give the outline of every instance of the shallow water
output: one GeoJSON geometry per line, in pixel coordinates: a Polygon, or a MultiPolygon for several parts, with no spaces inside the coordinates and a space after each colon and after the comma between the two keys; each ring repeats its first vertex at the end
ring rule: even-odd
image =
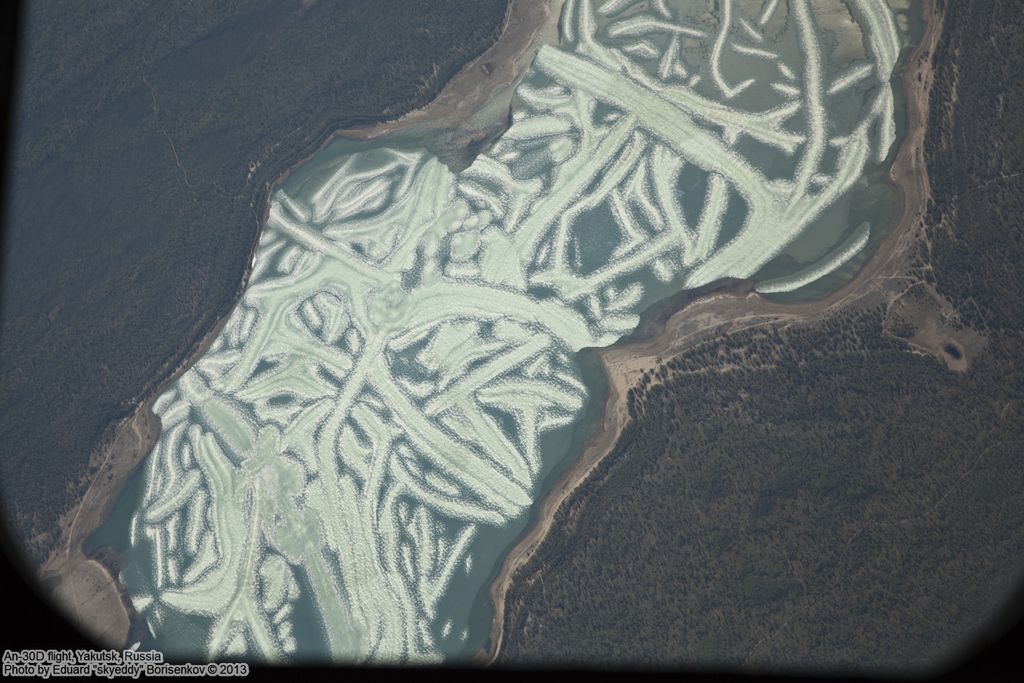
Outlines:
{"type": "MultiPolygon", "coordinates": [[[[627,50],[660,58],[628,62],[648,76],[660,69],[671,35],[644,42],[608,34],[634,30],[658,5],[603,17],[569,5],[562,49],[547,48],[520,88],[511,131],[458,178],[420,152],[416,136],[362,143],[337,139],[290,176],[277,196],[248,291],[211,350],[157,404],[166,426],[153,456],[134,478],[89,546],[109,544],[125,553],[122,580],[156,635],[143,644],[183,656],[232,656],[241,649],[253,657],[373,659],[469,658],[486,643],[493,615],[487,590],[508,550],[534,520],[539,502],[572,461],[599,417],[606,383],[588,347],[609,344],[641,324],[641,312],[682,289],[722,277],[779,278],[826,256],[859,225],[888,226],[895,213],[895,194],[881,172],[893,157],[860,168],[859,181],[817,215],[789,210],[812,203],[840,181],[826,178],[781,208],[753,204],[760,194],[783,191],[758,179],[790,178],[802,172],[799,159],[745,136],[733,148],[756,171],[736,170],[682,136],[672,141],[692,155],[680,161],[660,142],[674,123],[644,122],[654,109],[630,112],[620,96],[566,85],[590,62],[621,59],[627,50]],[[441,465],[416,442],[420,421],[446,393],[436,391],[458,358],[468,359],[455,376],[464,377],[537,341],[512,328],[552,338],[531,360],[538,371],[510,364],[501,379],[545,378],[563,394],[527,399],[526,394],[500,395],[460,408],[459,421],[432,423],[462,448],[441,465]],[[458,483],[450,497],[411,492],[375,470],[381,461],[425,482],[432,476],[458,483]],[[675,257],[670,209],[650,188],[671,172],[680,218],[697,234],[675,257]],[[586,181],[556,214],[571,216],[565,234],[534,218],[580,177],[586,181]],[[560,426],[519,423],[508,410],[523,407],[573,422],[560,426]],[[348,389],[380,330],[386,330],[364,388],[348,389]],[[512,443],[538,464],[529,474],[494,456],[512,443]],[[373,429],[391,431],[385,456],[345,460],[374,442],[373,429]],[[462,297],[454,288],[434,314],[428,293],[439,282],[471,283],[462,297]],[[330,390],[344,396],[352,412],[319,419],[314,412],[331,409],[330,390]],[[468,324],[496,356],[477,356],[460,330],[468,324]],[[290,585],[282,612],[266,603],[275,581],[290,585]],[[414,318],[433,326],[419,340],[399,343],[414,318]],[[341,497],[325,479],[335,476],[358,483],[341,497]],[[587,16],[605,45],[586,46],[587,16]],[[474,506],[487,514],[484,523],[457,516],[474,506]],[[230,561],[243,575],[209,579],[230,561]],[[618,131],[624,131],[618,152],[599,156],[618,131]],[[287,561],[284,579],[268,568],[272,556],[287,561]],[[337,418],[339,442],[325,442],[328,425],[337,418]],[[211,569],[186,578],[205,558],[217,558],[211,569]],[[556,162],[552,157],[590,144],[595,147],[556,162]],[[324,342],[311,347],[297,331],[305,330],[324,342]],[[257,390],[261,376],[288,379],[257,390]],[[530,491],[529,503],[510,503],[524,487],[530,491]],[[522,238],[529,225],[539,226],[535,242],[522,238]],[[709,170],[730,175],[732,184],[718,182],[709,170]],[[275,317],[283,300],[291,317],[275,317]],[[588,112],[577,103],[602,100],[588,112]],[[177,502],[182,485],[195,492],[177,502]],[[497,200],[506,215],[485,208],[497,200]],[[468,305],[454,320],[447,312],[468,305]]],[[[731,99],[728,107],[759,109],[777,68],[742,54],[724,57],[719,69],[763,81],[731,99]]],[[[878,84],[844,93],[829,131],[855,129],[884,87],[878,84]]],[[[843,283],[883,233],[874,229],[867,250],[822,279],[780,297],[820,296],[843,283]]],[[[717,103],[713,71],[700,52],[683,47],[690,60],[692,93],[717,103]]],[[[799,54],[791,21],[765,24],[780,35],[779,58],[792,64],[799,54]]],[[[714,17],[684,2],[675,18],[714,30],[714,17]]],[[[764,134],[782,141],[810,124],[801,113],[764,134]]],[[[728,124],[710,124],[692,132],[715,145],[728,124]]],[[[823,171],[846,162],[832,149],[815,162],[823,171]]],[[[844,66],[831,65],[825,72],[833,78],[844,66]]],[[[834,41],[849,53],[855,43],[834,41]]]]}

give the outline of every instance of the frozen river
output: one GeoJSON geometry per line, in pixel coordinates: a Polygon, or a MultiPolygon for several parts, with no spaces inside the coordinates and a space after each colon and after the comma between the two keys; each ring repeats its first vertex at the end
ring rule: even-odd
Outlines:
{"type": "Polygon", "coordinates": [[[566,2],[559,46],[543,46],[515,96],[511,129],[459,174],[411,142],[336,143],[325,148],[275,194],[247,290],[217,340],[154,405],[163,427],[159,443],[93,542],[114,544],[125,552],[124,582],[153,637],[145,644],[185,655],[271,659],[326,657],[344,661],[420,661],[468,657],[484,644],[491,623],[485,588],[546,488],[580,448],[605,386],[586,349],[608,345],[637,328],[642,310],[671,294],[725,277],[758,279],[773,294],[821,293],[849,276],[893,217],[896,194],[882,179],[900,134],[899,97],[892,85],[908,26],[883,0],[566,2]]]}

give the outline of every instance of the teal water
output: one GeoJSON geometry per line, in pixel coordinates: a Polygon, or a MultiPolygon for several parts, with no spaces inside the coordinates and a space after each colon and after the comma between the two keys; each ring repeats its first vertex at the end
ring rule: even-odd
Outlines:
{"type": "Polygon", "coordinates": [[[489,595],[489,590],[498,573],[508,551],[539,519],[540,502],[574,461],[576,454],[580,453],[594,429],[601,422],[607,389],[607,381],[593,352],[585,349],[576,355],[582,378],[588,390],[588,397],[580,420],[574,425],[557,430],[545,436],[543,447],[545,457],[539,479],[537,503],[525,514],[503,529],[490,529],[486,535],[480,534],[474,546],[474,555],[499,559],[485,564],[474,561],[472,573],[460,580],[453,581],[450,589],[442,599],[442,607],[454,608],[458,613],[467,615],[468,635],[464,642],[452,642],[459,634],[454,633],[447,641],[442,641],[443,653],[455,660],[469,660],[488,644],[495,609],[489,595]]]}
{"type": "MultiPolygon", "coordinates": [[[[573,425],[549,432],[542,437],[543,468],[539,474],[534,505],[504,528],[481,527],[473,544],[471,567],[458,569],[439,606],[439,612],[450,617],[456,625],[443,638],[438,623],[434,634],[440,653],[454,660],[468,659],[486,645],[493,616],[488,590],[508,551],[537,518],[541,501],[577,456],[600,418],[607,384],[592,352],[585,350],[576,355],[579,374],[588,391],[581,418],[573,425]]],[[[887,162],[868,168],[860,185],[820,217],[810,229],[756,275],[756,279],[768,279],[794,272],[825,254],[865,220],[873,226],[889,226],[898,212],[898,195],[885,178],[887,162]]],[[[141,505],[143,477],[141,471],[134,474],[107,520],[88,541],[87,550],[110,545],[125,556],[121,579],[134,595],[149,593],[152,573],[150,544],[143,538],[133,548],[128,540],[131,516],[141,505]]],[[[413,135],[365,143],[337,138],[306,164],[292,172],[283,187],[295,199],[308,200],[321,183],[357,152],[364,154],[351,169],[354,173],[379,163],[373,151],[385,147],[415,150],[425,145],[413,135]]],[[[577,260],[584,275],[608,259],[618,240],[609,214],[604,208],[590,212],[585,223],[587,239],[574,241],[569,256],[577,260]]],[[[310,596],[308,581],[300,570],[298,577],[300,597],[294,608],[295,637],[299,644],[295,660],[316,660],[326,649],[318,612],[310,596]]],[[[161,638],[144,640],[143,647],[157,647],[172,656],[193,657],[210,620],[171,614],[161,628],[161,638]]],[[[869,248],[834,273],[799,290],[777,297],[786,300],[820,297],[845,283],[861,266],[885,231],[874,230],[869,248]]],[[[692,226],[699,221],[707,175],[686,168],[679,184],[684,193],[683,210],[692,226]]],[[[638,279],[634,273],[613,284],[619,286],[640,281],[644,286],[647,312],[657,308],[657,303],[680,292],[682,275],[669,282],[658,282],[650,273],[638,279]]],[[[746,215],[745,205],[730,198],[717,243],[725,244],[739,233],[746,215]]],[[[763,170],[768,177],[784,177],[794,171],[775,156],[765,161],[763,170]]],[[[900,117],[897,145],[906,125],[900,117]]],[[[756,155],[756,145],[750,144],[747,154],[756,155]]],[[[864,95],[853,93],[851,103],[864,95]]],[[[742,95],[739,104],[753,95],[742,95]]]]}
{"type": "Polygon", "coordinates": [[[810,301],[822,298],[839,289],[854,279],[898,221],[902,207],[899,191],[887,176],[906,132],[907,125],[902,75],[907,60],[923,36],[925,25],[920,16],[920,0],[914,0],[907,15],[907,44],[903,48],[892,82],[895,96],[896,143],[883,163],[868,165],[860,181],[846,197],[831,207],[797,240],[754,276],[755,281],[768,280],[794,272],[813,262],[844,241],[863,221],[871,224],[871,232],[867,247],[834,271],[798,289],[789,292],[762,295],[769,299],[782,302],[810,301]]]}

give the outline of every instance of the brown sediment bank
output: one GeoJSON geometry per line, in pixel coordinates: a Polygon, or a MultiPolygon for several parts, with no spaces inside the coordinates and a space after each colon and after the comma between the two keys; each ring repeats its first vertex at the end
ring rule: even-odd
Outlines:
{"type": "MultiPolygon", "coordinates": [[[[446,83],[438,95],[424,106],[393,119],[370,125],[351,128],[336,128],[323,136],[322,141],[314,150],[286,168],[268,189],[268,195],[281,186],[293,171],[312,159],[337,138],[370,141],[386,135],[416,129],[429,129],[444,136],[448,147],[471,147],[482,137],[490,137],[496,133],[495,127],[503,127],[508,117],[512,91],[527,70],[541,44],[557,39],[557,21],[562,0],[510,0],[502,30],[494,45],[478,57],[468,63],[446,83]],[[472,116],[485,109],[493,112],[486,122],[469,123],[472,116]]],[[[261,225],[265,224],[270,201],[264,203],[264,212],[261,225]]]]}
{"type": "MultiPolygon", "coordinates": [[[[785,326],[823,319],[844,308],[855,305],[892,304],[911,288],[931,286],[906,275],[912,251],[924,237],[923,220],[930,193],[924,150],[932,76],[932,58],[942,30],[943,16],[933,0],[922,0],[922,17],[927,24],[923,37],[903,67],[902,82],[908,127],[888,175],[899,191],[901,209],[897,223],[854,279],[820,300],[786,304],[771,301],[754,292],[747,281],[715,286],[695,297],[683,297],[679,309],[649,327],[647,339],[627,341],[596,352],[608,382],[602,422],[596,426],[579,456],[540,504],[539,519],[511,549],[489,590],[495,610],[488,647],[477,654],[477,662],[489,664],[499,656],[503,644],[506,598],[519,570],[529,562],[549,532],[556,514],[605,457],[612,452],[629,418],[626,399],[628,391],[640,381],[644,371],[708,338],[761,326],[785,326]]],[[[966,363],[953,364],[936,347],[910,344],[920,351],[942,357],[953,370],[964,370],[966,363]]],[[[941,306],[941,298],[932,291],[933,299],[941,306]]]]}
{"type": "MultiPolygon", "coordinates": [[[[56,601],[85,632],[107,647],[125,647],[133,625],[134,612],[117,577],[116,559],[109,554],[90,557],[83,552],[83,542],[104,522],[129,477],[146,457],[159,437],[160,423],[151,408],[158,397],[205,353],[234,310],[234,303],[195,344],[182,363],[161,368],[155,381],[143,389],[132,404],[137,405],[133,413],[111,429],[112,434],[91,459],[89,485],[81,499],[60,519],[60,539],[36,573],[56,601]]],[[[338,136],[365,140],[413,125],[455,129],[475,112],[487,106],[499,113],[502,106],[507,120],[509,96],[494,106],[494,93],[504,94],[521,78],[542,41],[549,38],[561,0],[511,0],[497,41],[483,54],[466,64],[427,105],[390,121],[366,127],[324,131],[310,153],[302,154],[271,182],[266,183],[253,210],[261,234],[268,220],[271,197],[294,170],[307,162],[338,136]],[[255,207],[262,207],[257,216],[255,207]]],[[[257,236],[249,255],[249,265],[232,299],[236,304],[247,286],[258,242],[257,236]]],[[[451,133],[452,144],[472,144],[475,135],[451,133]]],[[[251,161],[250,180],[261,162],[251,161]]]]}
{"type": "Polygon", "coordinates": [[[462,127],[479,112],[491,107],[496,94],[502,95],[501,106],[506,117],[513,87],[522,78],[540,45],[557,39],[557,21],[562,0],[513,0],[509,5],[502,34],[493,46],[463,68],[430,103],[395,120],[360,128],[338,130],[336,135],[357,139],[367,140],[398,132],[413,127],[428,126],[432,129],[462,127]]]}
{"type": "MultiPolygon", "coordinates": [[[[74,506],[60,521],[61,530],[60,541],[37,572],[41,580],[52,587],[52,594],[58,605],[65,609],[82,630],[94,638],[104,647],[125,647],[133,625],[134,612],[123,588],[116,577],[117,567],[109,566],[110,554],[89,558],[82,549],[85,541],[106,519],[130,476],[150,452],[160,433],[160,420],[152,411],[153,404],[166,387],[184,373],[205,351],[221,331],[229,315],[220,318],[213,329],[206,333],[186,360],[173,368],[128,418],[122,421],[109,443],[99,449],[90,466],[96,468],[89,486],[78,505],[74,506]]],[[[243,291],[249,275],[248,270],[237,294],[243,291]]]]}

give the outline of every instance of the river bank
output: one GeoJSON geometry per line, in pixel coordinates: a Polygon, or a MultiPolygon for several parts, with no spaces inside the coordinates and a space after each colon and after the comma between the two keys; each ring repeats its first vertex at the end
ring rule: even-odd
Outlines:
{"type": "MultiPolygon", "coordinates": [[[[293,172],[340,135],[364,140],[390,128],[428,120],[453,122],[469,113],[474,103],[487,102],[490,94],[515,82],[531,61],[536,37],[552,25],[550,4],[512,1],[495,44],[462,67],[425,106],[382,123],[373,123],[361,128],[347,128],[331,122],[283,166],[285,170],[260,184],[260,168],[272,149],[249,161],[247,183],[259,185],[252,207],[257,226],[248,256],[248,264],[232,298],[233,303],[216,317],[211,329],[196,331],[196,340],[182,362],[160,368],[153,380],[128,404],[136,406],[130,415],[108,430],[111,435],[97,450],[90,461],[91,476],[84,494],[61,518],[58,541],[36,573],[53,598],[79,626],[105,646],[124,647],[135,628],[132,608],[116,576],[119,570],[116,553],[84,553],[83,543],[103,524],[132,474],[149,454],[160,435],[160,422],[151,409],[156,399],[206,352],[223,328],[249,282],[255,251],[269,215],[271,197],[293,172]]],[[[435,83],[430,77],[423,82],[424,91],[434,87],[435,83]]]]}
{"type": "MultiPolygon", "coordinates": [[[[596,352],[607,378],[608,390],[604,405],[604,419],[576,461],[562,476],[542,503],[538,522],[530,528],[508,554],[490,590],[495,613],[488,650],[479,652],[477,662],[490,664],[499,656],[502,646],[507,596],[518,572],[535,556],[563,505],[572,504],[573,494],[613,449],[629,419],[626,400],[628,392],[663,358],[667,358],[705,339],[759,326],[779,326],[822,319],[848,306],[895,302],[908,290],[905,275],[911,252],[922,238],[923,219],[929,197],[929,185],[923,149],[928,118],[928,101],[932,80],[931,58],[942,30],[943,16],[932,0],[925,0],[921,7],[926,32],[902,69],[902,82],[906,103],[907,129],[888,176],[899,192],[901,204],[899,219],[855,278],[821,299],[796,303],[778,303],[754,293],[745,282],[714,289],[698,299],[683,297],[679,308],[660,324],[648,325],[647,339],[629,339],[596,352]]],[[[948,363],[964,361],[960,370],[966,369],[966,356],[952,360],[937,343],[918,347],[948,363]]]]}

